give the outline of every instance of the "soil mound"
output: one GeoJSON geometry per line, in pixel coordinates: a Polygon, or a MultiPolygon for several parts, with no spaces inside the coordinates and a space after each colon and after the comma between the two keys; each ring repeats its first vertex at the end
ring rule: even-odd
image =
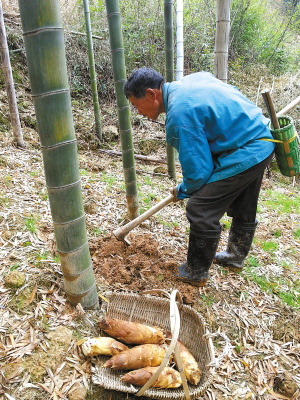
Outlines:
{"type": "Polygon", "coordinates": [[[178,289],[185,303],[190,305],[196,302],[199,295],[199,289],[188,284],[176,280],[173,275],[177,270],[179,264],[177,260],[178,256],[174,260],[174,251],[170,248],[161,248],[160,244],[153,239],[150,234],[137,237],[132,241],[129,247],[112,236],[93,239],[90,244],[90,247],[96,279],[104,280],[107,285],[113,290],[125,289],[129,291],[139,292],[144,290],[161,289],[168,291],[178,289]]]}

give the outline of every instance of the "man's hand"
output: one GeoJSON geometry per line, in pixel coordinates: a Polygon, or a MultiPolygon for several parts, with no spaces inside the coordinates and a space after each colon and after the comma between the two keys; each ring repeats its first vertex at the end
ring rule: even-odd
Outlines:
{"type": "Polygon", "coordinates": [[[177,193],[177,186],[174,186],[171,190],[170,192],[173,194],[174,198],[173,202],[175,203],[181,200],[179,198],[178,200],[177,193]]]}

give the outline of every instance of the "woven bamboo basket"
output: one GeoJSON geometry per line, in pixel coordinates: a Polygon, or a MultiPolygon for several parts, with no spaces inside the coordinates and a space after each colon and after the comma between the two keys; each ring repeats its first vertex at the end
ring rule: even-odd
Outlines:
{"type": "MultiPolygon", "coordinates": [[[[190,399],[195,399],[202,395],[212,383],[213,373],[213,367],[209,365],[214,363],[214,352],[211,339],[207,339],[202,336],[208,333],[205,321],[202,316],[190,307],[177,302],[176,304],[180,315],[180,327],[178,339],[187,347],[197,361],[202,372],[201,380],[197,386],[191,385],[187,383],[186,389],[188,392],[190,399]]],[[[106,313],[106,317],[126,320],[159,327],[171,331],[170,312],[170,300],[146,294],[120,293],[107,292],[104,297],[109,301],[106,313]]],[[[115,371],[108,368],[101,368],[108,359],[104,356],[99,356],[99,360],[93,372],[93,383],[101,386],[107,389],[114,390],[137,395],[141,388],[122,382],[120,378],[126,372],[122,371],[115,371]]],[[[158,389],[149,387],[142,395],[154,399],[187,399],[184,388],[172,389],[158,389]]]]}

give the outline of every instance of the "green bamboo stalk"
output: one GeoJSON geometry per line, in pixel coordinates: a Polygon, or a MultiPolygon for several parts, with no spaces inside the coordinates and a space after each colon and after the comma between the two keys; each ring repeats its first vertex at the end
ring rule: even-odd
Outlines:
{"type": "Polygon", "coordinates": [[[133,144],[129,102],[125,97],[123,89],[126,79],[126,75],[124,54],[119,4],[118,0],[106,0],[106,7],[109,32],[114,82],[118,111],[118,120],[121,139],[122,156],[123,168],[125,180],[128,213],[130,218],[132,219],[136,218],[139,214],[137,187],[136,173],[135,169],[133,144]]]}
{"type": "Polygon", "coordinates": [[[95,67],[94,57],[93,50],[93,45],[91,25],[90,15],[89,8],[89,0],[83,0],[85,17],[85,22],[87,38],[88,47],[89,65],[92,91],[95,120],[95,128],[96,134],[100,140],[102,140],[101,123],[100,111],[99,104],[97,86],[95,67]]]}
{"type": "Polygon", "coordinates": [[[179,80],[183,77],[184,73],[184,52],[183,31],[183,0],[177,0],[176,19],[176,46],[177,52],[176,73],[176,80],[179,80]]]}
{"type": "Polygon", "coordinates": [[[14,138],[14,139],[18,147],[25,147],[18,111],[14,85],[7,43],[6,34],[3,15],[2,4],[1,0],[0,1],[0,51],[3,71],[5,83],[6,91],[7,92],[10,115],[14,138]]]}
{"type": "Polygon", "coordinates": [[[50,204],[55,236],[63,274],[65,290],[69,301],[73,306],[80,302],[83,307],[94,308],[98,306],[98,297],[87,238],[77,152],[77,146],[72,117],[70,92],[68,84],[63,32],[61,21],[59,0],[19,0],[19,6],[32,94],[36,114],[37,124],[42,150],[46,182],[50,204]]]}
{"type": "Polygon", "coordinates": [[[223,82],[227,83],[228,68],[228,49],[229,45],[230,23],[230,12],[231,0],[217,0],[216,27],[215,43],[214,58],[214,76],[223,82]]]}
{"type": "MultiPolygon", "coordinates": [[[[165,54],[166,76],[166,81],[171,83],[174,79],[174,57],[173,34],[173,0],[164,0],[164,12],[165,34],[165,54]]],[[[171,146],[168,143],[166,148],[167,156],[167,164],[169,176],[175,181],[176,181],[175,153],[175,149],[171,146]]]]}

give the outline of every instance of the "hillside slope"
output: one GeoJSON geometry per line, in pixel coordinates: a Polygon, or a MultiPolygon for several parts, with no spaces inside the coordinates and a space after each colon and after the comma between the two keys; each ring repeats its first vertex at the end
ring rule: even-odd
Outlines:
{"type": "MultiPolygon", "coordinates": [[[[98,291],[103,296],[107,290],[132,291],[160,288],[168,291],[178,288],[185,303],[193,307],[203,315],[211,332],[216,356],[220,357],[212,385],[202,399],[298,399],[300,395],[299,353],[300,347],[300,210],[299,177],[294,179],[281,176],[274,161],[263,179],[258,215],[259,223],[255,240],[244,270],[238,275],[213,264],[207,287],[200,289],[175,281],[171,274],[186,257],[188,232],[184,201],[167,207],[127,235],[132,244],[128,248],[113,238],[112,231],[127,220],[125,194],[121,160],[99,150],[120,150],[120,140],[117,128],[117,116],[112,93],[106,102],[101,98],[105,143],[98,143],[93,134],[93,112],[90,100],[73,93],[72,102],[74,119],[79,148],[79,159],[89,241],[98,291]]],[[[77,341],[83,337],[100,335],[97,325],[98,311],[86,311],[69,305],[65,296],[45,183],[42,159],[26,67],[24,52],[12,53],[12,63],[22,126],[26,147],[23,151],[13,145],[7,100],[1,73],[0,76],[0,350],[0,399],[33,399],[133,399],[137,397],[102,389],[92,384],[93,367],[98,359],[87,360],[76,346],[77,341]]],[[[299,88],[297,75],[275,78],[268,75],[265,68],[253,67],[252,71],[231,71],[230,82],[240,88],[242,92],[264,109],[260,93],[262,88],[273,87],[273,99],[278,110],[296,98],[299,88]]],[[[144,211],[168,195],[173,183],[167,176],[165,168],[158,164],[136,161],[141,210],[144,211]]],[[[132,113],[135,152],[154,158],[165,158],[164,129],[132,113]]],[[[16,49],[23,46],[18,16],[10,14],[6,18],[9,39],[16,49]]],[[[225,216],[222,220],[223,228],[220,250],[225,249],[231,219],[225,216]]],[[[299,107],[290,113],[299,128],[299,107]]],[[[73,41],[73,51],[84,51],[73,41]]]]}

